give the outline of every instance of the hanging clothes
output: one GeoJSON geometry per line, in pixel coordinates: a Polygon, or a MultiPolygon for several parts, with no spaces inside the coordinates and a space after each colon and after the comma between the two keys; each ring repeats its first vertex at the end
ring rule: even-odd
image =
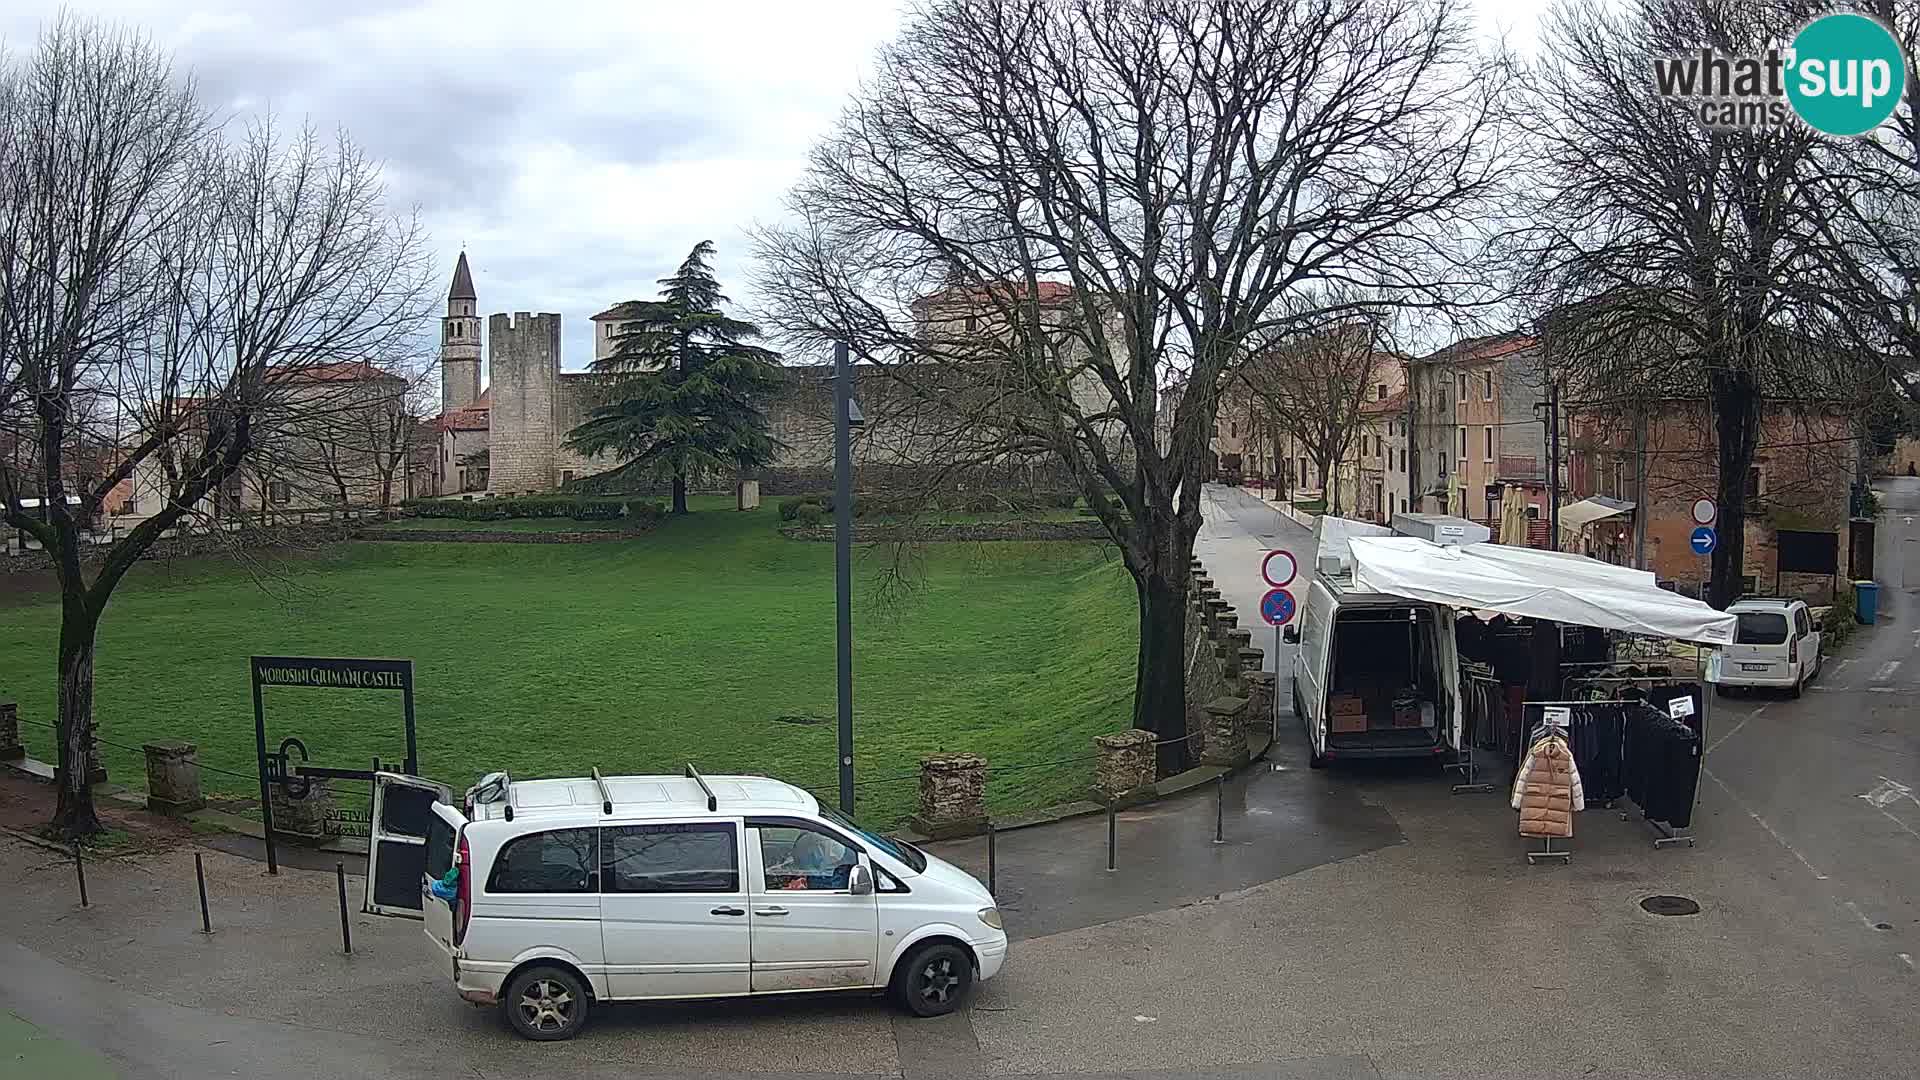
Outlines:
{"type": "Polygon", "coordinates": [[[1584,794],[1572,751],[1565,737],[1557,733],[1550,733],[1536,740],[1528,752],[1513,785],[1511,804],[1519,813],[1519,834],[1528,837],[1571,837],[1573,833],[1573,814],[1584,809],[1584,794]]]}

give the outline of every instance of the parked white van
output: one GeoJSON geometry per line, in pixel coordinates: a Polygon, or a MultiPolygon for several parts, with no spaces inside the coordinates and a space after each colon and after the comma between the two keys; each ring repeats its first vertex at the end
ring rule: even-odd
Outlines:
{"type": "MultiPolygon", "coordinates": [[[[908,843],[864,829],[793,785],[757,776],[701,776],[690,767],[684,775],[515,781],[495,773],[467,793],[464,808],[454,806],[446,789],[436,791],[420,888],[427,935],[460,996],[477,1005],[497,1005],[509,1026],[531,1040],[558,1040],[577,1035],[601,1002],[725,997],[830,990],[886,991],[917,1016],[954,1011],[975,982],[998,974],[1009,946],[993,896],[977,879],[908,843]],[[453,878],[450,898],[436,896],[435,884],[453,878]]],[[[382,774],[383,785],[428,786],[416,778],[382,774]]]]}
{"type": "Polygon", "coordinates": [[[1741,598],[1726,609],[1737,621],[1732,643],[1721,648],[1715,681],[1717,694],[1725,695],[1733,687],[1785,688],[1797,698],[1822,665],[1822,635],[1803,600],[1782,598],[1741,598]]]}

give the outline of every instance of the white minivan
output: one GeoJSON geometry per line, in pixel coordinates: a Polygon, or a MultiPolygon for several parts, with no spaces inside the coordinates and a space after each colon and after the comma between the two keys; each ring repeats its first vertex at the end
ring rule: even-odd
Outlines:
{"type": "Polygon", "coordinates": [[[1715,680],[1717,693],[1724,695],[1732,687],[1784,688],[1797,698],[1807,682],[1817,674],[1822,664],[1822,633],[1812,620],[1808,606],[1802,600],[1779,598],[1742,598],[1725,609],[1737,619],[1733,642],[1721,648],[1715,680]]]}
{"type": "MultiPolygon", "coordinates": [[[[426,932],[460,996],[477,1005],[497,1005],[509,1026],[531,1040],[559,1040],[577,1034],[600,1002],[708,998],[836,990],[886,991],[914,1015],[935,1016],[957,1009],[973,983],[997,975],[1009,944],[993,897],[977,879],[913,845],[866,830],[791,784],[757,776],[701,776],[690,767],[684,776],[635,776],[515,781],[494,773],[468,792],[463,810],[443,792],[431,808],[420,889],[426,932]]],[[[388,781],[420,787],[417,778],[385,776],[388,781]]]]}

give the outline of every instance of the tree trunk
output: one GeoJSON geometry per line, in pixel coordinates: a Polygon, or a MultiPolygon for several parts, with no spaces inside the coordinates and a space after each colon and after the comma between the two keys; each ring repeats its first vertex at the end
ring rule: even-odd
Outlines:
{"type": "Polygon", "coordinates": [[[57,661],[58,784],[57,805],[51,828],[63,839],[85,838],[103,829],[95,810],[89,779],[93,766],[93,704],[95,641],[98,617],[81,599],[68,597],[63,615],[57,661]]]}
{"type": "Polygon", "coordinates": [[[1744,572],[1744,538],[1747,509],[1746,482],[1756,448],[1760,416],[1758,392],[1750,371],[1728,365],[1715,372],[1712,383],[1718,473],[1716,545],[1711,555],[1711,574],[1707,599],[1713,607],[1723,610],[1741,595],[1744,572]]]}
{"type": "Polygon", "coordinates": [[[689,513],[687,503],[687,487],[684,471],[676,470],[673,476],[671,490],[671,497],[672,503],[671,512],[676,515],[685,515],[689,513]]]}
{"type": "Polygon", "coordinates": [[[1157,751],[1157,772],[1161,778],[1187,769],[1190,759],[1186,725],[1186,613],[1191,542],[1179,543],[1177,525],[1169,521],[1153,521],[1142,527],[1149,537],[1144,564],[1134,571],[1139,604],[1140,646],[1138,652],[1133,726],[1153,732],[1161,741],[1157,751]]]}

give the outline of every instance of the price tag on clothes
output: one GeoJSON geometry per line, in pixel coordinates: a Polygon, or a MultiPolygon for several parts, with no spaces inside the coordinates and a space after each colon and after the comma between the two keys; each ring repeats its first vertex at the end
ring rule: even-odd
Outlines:
{"type": "Polygon", "coordinates": [[[1561,706],[1548,706],[1543,709],[1543,721],[1547,724],[1565,728],[1570,728],[1571,711],[1569,707],[1561,706]]]}
{"type": "Polygon", "coordinates": [[[1693,715],[1695,710],[1691,696],[1680,696],[1671,700],[1669,704],[1669,716],[1674,719],[1681,719],[1693,715]]]}

